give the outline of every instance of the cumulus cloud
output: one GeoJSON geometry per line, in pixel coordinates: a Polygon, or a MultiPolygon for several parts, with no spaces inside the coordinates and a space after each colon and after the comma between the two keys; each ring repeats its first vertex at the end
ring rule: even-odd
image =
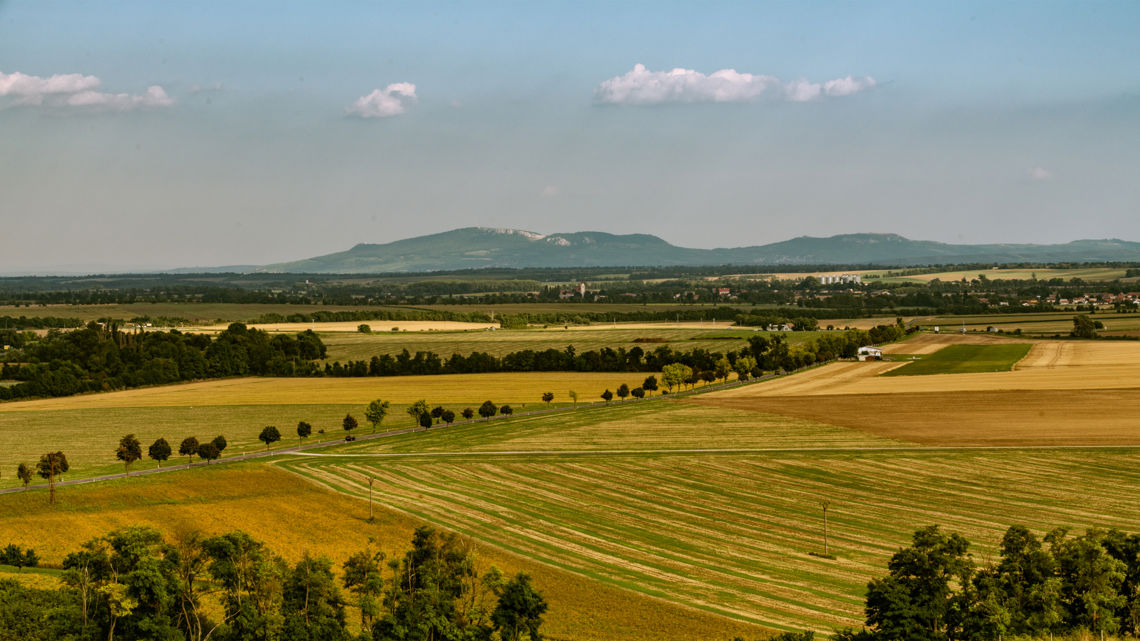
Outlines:
{"type": "Polygon", "coordinates": [[[1046,181],[1054,179],[1054,174],[1050,170],[1040,167],[1034,167],[1029,170],[1028,174],[1031,179],[1037,181],[1046,181]]]}
{"type": "Polygon", "coordinates": [[[595,91],[595,101],[604,104],[633,105],[652,105],[670,103],[700,103],[751,102],[765,96],[797,102],[816,100],[824,96],[847,96],[874,86],[876,81],[870,77],[856,79],[850,76],[821,83],[799,80],[784,83],[774,76],[738,72],[733,69],[723,69],[707,75],[691,69],[676,68],[670,71],[652,71],[637,63],[631,71],[602,82],[595,91]]]}
{"type": "Polygon", "coordinates": [[[102,110],[125,111],[147,107],[167,107],[175,103],[159,85],[150,86],[143,94],[109,93],[97,91],[101,84],[100,79],[94,76],[78,74],[58,74],[47,77],[32,76],[18,72],[7,74],[0,72],[0,98],[6,98],[9,105],[30,105],[83,110],[102,110]]]}
{"type": "Polygon", "coordinates": [[[403,82],[390,84],[383,89],[375,89],[370,94],[361,97],[346,109],[346,114],[363,118],[383,118],[401,115],[418,102],[415,84],[403,82]]]}

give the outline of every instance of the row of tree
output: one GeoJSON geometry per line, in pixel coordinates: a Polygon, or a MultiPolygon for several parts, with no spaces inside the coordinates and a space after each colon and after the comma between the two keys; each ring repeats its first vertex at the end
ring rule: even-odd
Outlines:
{"type": "Polygon", "coordinates": [[[869,582],[865,605],[867,627],[861,631],[844,630],[835,637],[841,641],[891,641],[902,639],[917,641],[989,640],[1015,636],[1038,638],[1081,630],[1099,634],[1119,632],[1134,635],[1140,632],[1140,535],[1094,529],[1076,537],[1063,528],[1051,531],[1041,540],[1021,525],[1009,528],[1002,539],[998,561],[978,566],[969,553],[969,541],[957,534],[948,534],[931,525],[914,533],[911,546],[897,552],[888,563],[888,575],[869,582]]]}
{"type": "Polygon", "coordinates": [[[352,639],[383,641],[539,641],[547,602],[524,572],[508,578],[494,566],[481,573],[468,541],[422,526],[415,531],[410,551],[390,559],[369,547],[352,554],[342,565],[338,582],[331,559],[306,555],[292,565],[240,530],[212,538],[188,531],[168,541],[150,527],[128,527],[88,541],[64,559],[60,590],[32,589],[10,580],[0,580],[0,638],[27,641],[84,640],[243,641],[348,641],[352,639]],[[348,623],[345,607],[352,605],[360,612],[360,623],[348,623]]]}
{"type": "Polygon", "coordinates": [[[269,334],[236,322],[213,338],[203,334],[185,334],[178,332],[123,332],[115,325],[103,326],[91,322],[86,328],[64,333],[55,333],[27,344],[12,357],[18,359],[17,363],[5,362],[0,370],[0,379],[20,381],[14,386],[0,386],[0,400],[30,397],[65,396],[82,392],[103,391],[208,378],[249,375],[320,375],[316,361],[325,357],[326,347],[313,331],[305,331],[294,336],[269,334]]]}

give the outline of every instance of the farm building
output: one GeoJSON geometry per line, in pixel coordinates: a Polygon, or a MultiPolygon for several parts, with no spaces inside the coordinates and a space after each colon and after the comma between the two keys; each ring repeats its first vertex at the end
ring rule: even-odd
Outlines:
{"type": "Polygon", "coordinates": [[[882,360],[882,350],[879,348],[871,346],[867,346],[863,347],[860,347],[857,352],[857,359],[860,361],[875,360],[882,360]]]}

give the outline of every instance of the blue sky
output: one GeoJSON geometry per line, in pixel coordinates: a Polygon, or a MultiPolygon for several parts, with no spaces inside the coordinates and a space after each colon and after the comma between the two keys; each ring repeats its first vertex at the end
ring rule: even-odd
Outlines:
{"type": "Polygon", "coordinates": [[[0,251],[0,272],[59,266],[173,266],[259,263],[297,258],[468,225],[517,227],[546,233],[583,230],[654,233],[676,244],[704,247],[762,244],[800,235],[879,231],[948,242],[1058,242],[1087,237],[1140,237],[1140,2],[499,3],[245,2],[223,3],[0,1],[0,212],[7,236],[24,240],[0,251]]]}

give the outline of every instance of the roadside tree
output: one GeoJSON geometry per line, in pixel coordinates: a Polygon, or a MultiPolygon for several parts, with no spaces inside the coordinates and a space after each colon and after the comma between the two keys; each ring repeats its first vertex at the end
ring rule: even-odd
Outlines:
{"type": "Polygon", "coordinates": [[[115,453],[117,459],[123,461],[126,473],[129,473],[130,465],[138,460],[142,458],[141,444],[134,434],[126,434],[120,441],[115,453]]]}
{"type": "Polygon", "coordinates": [[[263,442],[268,450],[273,443],[281,440],[281,436],[279,430],[274,426],[266,426],[259,434],[258,439],[263,442]]]}
{"type": "Polygon", "coordinates": [[[364,413],[366,420],[368,420],[372,426],[372,431],[374,434],[377,428],[388,414],[390,405],[389,401],[385,401],[380,399],[376,399],[369,404],[364,413]]]}
{"type": "Polygon", "coordinates": [[[180,445],[179,450],[179,455],[188,455],[188,467],[192,462],[193,456],[197,454],[199,443],[198,439],[192,436],[184,439],[180,445]]]}
{"type": "Polygon", "coordinates": [[[168,460],[172,453],[172,448],[165,439],[160,437],[148,447],[148,457],[156,461],[159,467],[161,467],[162,462],[168,460]]]}

